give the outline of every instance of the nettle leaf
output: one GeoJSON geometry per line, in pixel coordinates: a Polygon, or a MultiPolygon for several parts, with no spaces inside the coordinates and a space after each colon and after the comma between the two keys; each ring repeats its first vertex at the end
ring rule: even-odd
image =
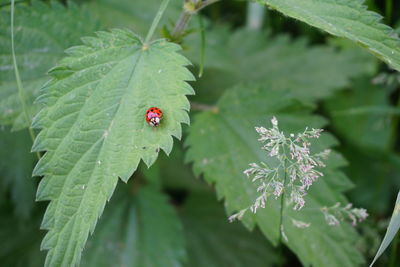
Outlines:
{"type": "Polygon", "coordinates": [[[288,16],[289,16],[321,29],[331,34],[341,37],[347,38],[359,44],[387,63],[395,69],[400,71],[400,39],[396,37],[392,28],[380,22],[382,17],[377,13],[368,10],[364,4],[364,0],[355,0],[351,1],[345,0],[304,0],[300,1],[294,0],[256,0],[288,16]]]}
{"type": "Polygon", "coordinates": [[[237,222],[233,223],[229,223],[224,212],[223,206],[216,201],[214,194],[209,192],[205,193],[192,193],[188,198],[180,214],[184,224],[188,244],[189,262],[186,266],[195,267],[209,267],[230,266],[235,267],[250,266],[254,267],[263,266],[276,266],[279,261],[278,255],[266,239],[262,236],[258,230],[251,233],[245,229],[237,222]]]}
{"type": "MultiPolygon", "coordinates": [[[[204,78],[199,80],[196,84],[200,95],[205,90],[203,102],[211,99],[209,94],[214,95],[219,92],[238,83],[245,82],[269,83],[277,90],[288,90],[299,99],[312,100],[324,98],[331,95],[337,90],[350,84],[350,78],[356,77],[361,74],[374,72],[375,66],[375,59],[367,53],[358,48],[337,50],[333,47],[321,45],[309,45],[305,38],[292,39],[287,35],[282,34],[272,37],[269,33],[240,29],[233,32],[225,26],[216,26],[206,32],[207,40],[205,51],[205,69],[204,78]]],[[[199,63],[198,51],[200,51],[198,35],[190,35],[188,39],[188,57],[194,62],[199,63]]]]}
{"type": "Polygon", "coordinates": [[[393,115],[390,111],[390,92],[381,85],[373,85],[368,77],[363,77],[355,80],[350,87],[351,89],[343,91],[328,99],[324,103],[327,110],[331,116],[333,125],[339,133],[350,143],[354,146],[361,148],[368,148],[378,150],[385,150],[390,146],[391,140],[391,119],[393,115]]]}
{"type": "Polygon", "coordinates": [[[44,176],[38,188],[37,200],[51,200],[44,218],[42,227],[49,230],[42,244],[42,248],[49,250],[45,266],[77,264],[89,233],[93,231],[106,202],[111,197],[119,177],[126,182],[136,169],[141,159],[149,166],[155,161],[161,148],[169,155],[173,144],[173,137],[181,138],[181,123],[189,123],[188,111],[189,103],[185,95],[194,93],[192,89],[185,81],[193,80],[193,75],[184,67],[190,63],[182,56],[177,53],[180,47],[164,40],[157,40],[145,46],[137,35],[127,30],[114,30],[110,32],[98,32],[96,37],[87,37],[82,39],[85,45],[67,49],[69,56],[62,60],[60,64],[50,71],[52,79],[44,88],[38,102],[44,103],[46,107],[34,118],[33,127],[42,129],[33,146],[33,151],[47,151],[35,168],[34,175],[44,176]],[[153,128],[147,124],[144,117],[147,109],[153,106],[159,107],[164,113],[164,119],[159,127],[153,128]]]}
{"type": "MultiPolygon", "coordinates": [[[[81,7],[71,3],[66,7],[54,1],[50,5],[37,1],[33,1],[32,5],[17,5],[15,9],[15,42],[16,56],[21,77],[24,88],[28,112],[32,117],[39,111],[39,106],[33,104],[35,99],[40,93],[40,88],[48,79],[46,72],[60,60],[64,55],[64,50],[69,47],[78,44],[80,37],[90,34],[99,28],[98,20],[94,16],[89,13],[89,8],[81,7]]],[[[4,9],[0,11],[0,50],[2,53],[0,60],[0,125],[11,125],[15,131],[28,126],[18,97],[18,93],[12,61],[10,30],[10,13],[9,9],[4,9]]]]}
{"type": "MultiPolygon", "coordinates": [[[[187,159],[194,162],[193,169],[199,176],[202,172],[206,181],[215,185],[219,198],[224,198],[226,207],[229,214],[233,213],[250,206],[258,195],[256,191],[256,186],[244,176],[243,170],[247,169],[249,163],[263,161],[268,163],[268,159],[261,148],[254,126],[270,126],[266,123],[272,116],[276,116],[283,131],[287,133],[294,133],[304,130],[305,126],[318,128],[324,125],[325,120],[320,117],[311,114],[312,108],[301,105],[285,91],[273,90],[267,83],[265,87],[257,86],[239,86],[228,91],[218,103],[219,113],[203,112],[195,117],[195,123],[191,126],[187,143],[190,147],[187,154],[187,159]]],[[[285,244],[294,251],[305,266],[356,266],[363,262],[362,256],[354,245],[358,237],[352,226],[344,222],[338,227],[329,227],[319,209],[324,206],[330,206],[338,202],[345,204],[347,202],[341,192],[351,188],[351,184],[344,174],[338,169],[346,163],[338,153],[333,152],[330,157],[324,170],[324,177],[319,179],[310,190],[306,198],[306,206],[300,211],[295,211],[290,207],[284,209],[283,222],[284,230],[288,240],[285,244]],[[303,229],[295,228],[293,220],[311,223],[310,227],[303,229]]],[[[246,213],[243,222],[247,227],[252,228],[257,225],[268,239],[275,245],[278,241],[279,233],[280,201],[270,199],[265,209],[259,209],[256,214],[246,213]]],[[[312,150],[317,152],[337,144],[334,138],[328,134],[324,134],[312,150]]]]}
{"type": "Polygon", "coordinates": [[[26,218],[30,217],[34,204],[36,185],[35,181],[30,177],[36,160],[35,155],[30,153],[30,150],[32,142],[28,133],[26,130],[11,133],[3,129],[4,130],[0,130],[0,181],[10,193],[12,201],[15,207],[15,213],[21,218],[27,219],[26,218]]]}
{"type": "Polygon", "coordinates": [[[82,258],[82,266],[107,267],[112,266],[143,267],[149,266],[153,267],[160,266],[181,266],[186,259],[186,254],[184,238],[183,227],[178,217],[173,208],[168,202],[166,196],[157,190],[149,186],[141,187],[136,196],[129,192],[114,195],[112,202],[100,220],[97,228],[98,233],[90,238],[82,258]]]}

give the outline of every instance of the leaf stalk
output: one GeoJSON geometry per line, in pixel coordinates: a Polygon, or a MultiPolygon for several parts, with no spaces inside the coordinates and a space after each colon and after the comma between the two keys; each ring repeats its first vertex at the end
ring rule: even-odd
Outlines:
{"type": "MultiPolygon", "coordinates": [[[[15,4],[15,0],[11,0],[11,46],[12,54],[13,66],[17,85],[18,91],[18,96],[20,103],[22,107],[26,122],[28,123],[28,128],[30,136],[32,140],[32,142],[34,142],[36,138],[35,134],[33,130],[30,126],[31,126],[31,119],[29,113],[27,109],[24,90],[21,79],[16,58],[15,50],[14,29],[14,16],[15,4]]],[[[39,160],[41,155],[37,152],[36,154],[38,158],[39,160]]]]}

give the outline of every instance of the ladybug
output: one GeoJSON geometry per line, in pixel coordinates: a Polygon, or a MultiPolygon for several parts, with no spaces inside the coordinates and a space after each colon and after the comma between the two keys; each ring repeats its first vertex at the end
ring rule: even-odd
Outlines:
{"type": "Polygon", "coordinates": [[[147,122],[150,126],[155,127],[159,126],[160,123],[163,117],[163,113],[160,108],[154,107],[150,107],[146,112],[146,113],[145,117],[147,122]]]}

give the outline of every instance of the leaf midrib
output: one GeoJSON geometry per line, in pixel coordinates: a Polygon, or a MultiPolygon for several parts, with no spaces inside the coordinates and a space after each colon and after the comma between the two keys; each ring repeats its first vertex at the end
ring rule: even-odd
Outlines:
{"type": "MultiPolygon", "coordinates": [[[[81,154],[75,165],[72,169],[68,171],[64,180],[61,191],[61,195],[51,201],[57,200],[63,196],[65,190],[64,189],[67,179],[77,164],[86,153],[90,151],[99,141],[104,140],[103,134],[88,150],[81,154]]],[[[132,69],[131,74],[128,81],[125,89],[125,93],[126,93],[133,78],[133,74],[134,74],[137,67],[140,62],[143,52],[142,48],[139,46],[139,54],[134,66],[132,69]]],[[[89,191],[90,185],[93,181],[93,179],[89,179],[89,184],[88,182],[87,188],[80,201],[78,208],[75,213],[70,217],[75,216],[79,213],[83,203],[85,201],[88,194],[84,194],[89,191]]],[[[57,148],[54,152],[54,154],[58,154],[56,152],[59,148],[62,143],[65,142],[66,138],[73,128],[75,130],[76,124],[75,122],[74,127],[71,127],[67,134],[65,135],[63,139],[59,144],[57,148]]],[[[114,116],[112,117],[116,117],[120,109],[121,103],[126,99],[122,96],[126,95],[121,93],[121,98],[119,102],[118,101],[118,106],[114,116]]],[[[100,79],[96,86],[97,87],[101,80],[105,79],[115,67],[120,64],[117,64],[111,68],[107,74],[100,79]]],[[[78,121],[82,114],[86,104],[82,108],[80,113],[76,121],[78,121]]],[[[59,207],[58,201],[54,213],[60,212],[59,207]]],[[[101,154],[102,149],[101,147],[95,162],[97,161],[101,154]]],[[[64,229],[67,224],[64,224],[59,231],[61,233],[64,229]]],[[[98,166],[95,164],[92,170],[92,174],[98,166]]],[[[67,251],[72,239],[70,238],[67,245],[67,251]]],[[[59,234],[57,238],[56,246],[53,247],[54,250],[58,243],[59,234]]],[[[108,128],[112,125],[113,120],[112,119],[108,128]]],[[[64,257],[62,263],[67,259],[64,257]]],[[[120,61],[123,62],[123,60],[120,61]]]]}

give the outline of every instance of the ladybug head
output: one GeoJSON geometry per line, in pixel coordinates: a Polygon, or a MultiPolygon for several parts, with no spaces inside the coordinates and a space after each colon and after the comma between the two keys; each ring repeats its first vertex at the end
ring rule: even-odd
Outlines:
{"type": "Polygon", "coordinates": [[[149,122],[150,125],[154,127],[159,126],[160,122],[160,118],[158,117],[152,117],[149,122]]]}

